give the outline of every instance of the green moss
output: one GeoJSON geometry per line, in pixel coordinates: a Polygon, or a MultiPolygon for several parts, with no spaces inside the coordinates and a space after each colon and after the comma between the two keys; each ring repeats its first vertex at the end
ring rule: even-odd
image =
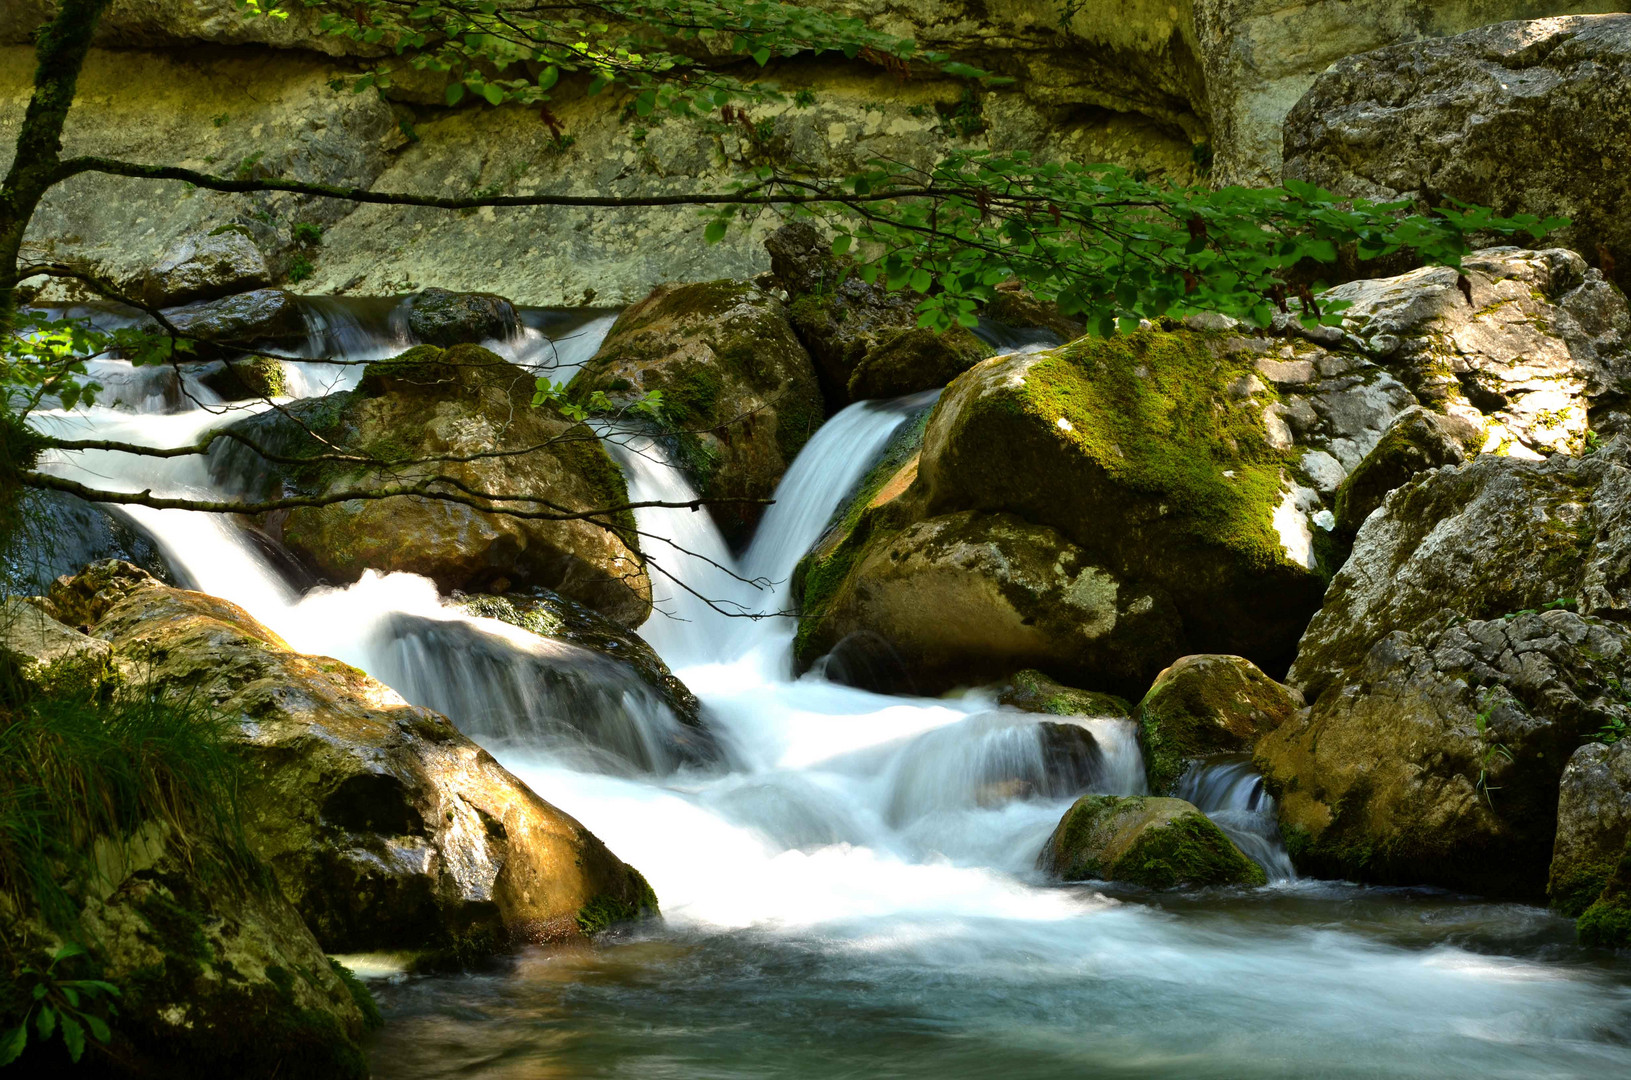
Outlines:
{"type": "Polygon", "coordinates": [[[1581,943],[1588,946],[1606,948],[1631,948],[1631,837],[1628,837],[1621,855],[1600,894],[1577,919],[1577,932],[1581,943]]]}
{"type": "Polygon", "coordinates": [[[329,963],[333,972],[345,986],[352,1000],[362,1014],[365,1030],[375,1030],[383,1026],[384,1021],[376,1002],[370,990],[351,970],[330,957],[329,963]]]}
{"type": "Polygon", "coordinates": [[[1128,717],[1133,707],[1126,700],[1111,694],[1081,690],[1063,685],[1034,669],[1015,673],[999,694],[1000,703],[1030,712],[1061,716],[1105,716],[1128,717]]]}
{"type": "Polygon", "coordinates": [[[1213,755],[1251,752],[1258,738],[1282,724],[1297,706],[1288,692],[1241,657],[1197,657],[1182,659],[1162,674],[1137,707],[1140,746],[1144,756],[1148,786],[1155,794],[1170,794],[1193,761],[1213,755]]]}
{"type": "Polygon", "coordinates": [[[433,345],[419,345],[411,348],[395,357],[370,362],[365,366],[358,390],[369,395],[382,393],[394,383],[407,381],[417,384],[425,384],[449,381],[455,377],[454,369],[445,361],[445,350],[433,345]]]}
{"type": "Polygon", "coordinates": [[[1162,827],[1148,830],[1128,853],[1116,862],[1112,872],[1116,879],[1161,889],[1187,884],[1244,884],[1258,886],[1266,884],[1266,872],[1237,850],[1210,820],[1198,814],[1182,818],[1162,827]]]}
{"type": "MultiPolygon", "coordinates": [[[[625,506],[630,501],[625,479],[599,440],[587,426],[579,425],[567,436],[555,442],[551,449],[555,455],[585,481],[589,488],[589,505],[593,507],[625,506]]],[[[629,548],[634,551],[640,550],[633,510],[623,509],[611,515],[611,522],[629,548]]]]}
{"type": "Polygon", "coordinates": [[[1266,884],[1266,873],[1242,853],[1211,820],[1187,804],[1171,800],[1113,796],[1084,796],[1071,807],[1049,841],[1043,861],[1064,880],[1100,878],[1164,889],[1185,885],[1266,884]],[[1119,833],[1130,827],[1136,830],[1129,843],[1118,850],[1119,833]],[[1146,824],[1137,820],[1149,816],[1146,824]]]}
{"type": "Polygon", "coordinates": [[[1548,890],[1552,907],[1566,916],[1578,918],[1599,898],[1613,873],[1614,863],[1611,859],[1596,863],[1572,868],[1570,872],[1551,882],[1548,890]]]}

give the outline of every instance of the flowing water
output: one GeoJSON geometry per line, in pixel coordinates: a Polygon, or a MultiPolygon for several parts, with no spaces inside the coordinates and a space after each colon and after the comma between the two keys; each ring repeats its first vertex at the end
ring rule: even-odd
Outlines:
{"type": "MultiPolygon", "coordinates": [[[[604,657],[446,608],[424,578],[369,574],[348,589],[306,589],[265,543],[227,520],[180,511],[130,511],[195,587],[237,601],[303,651],[330,654],[367,669],[410,699],[443,710],[546,798],[579,818],[655,885],[666,917],[596,949],[531,951],[474,974],[406,979],[364,960],[390,1021],[374,1047],[381,1078],[702,1077],[1601,1077],[1631,1074],[1631,965],[1575,949],[1570,924],[1543,911],[1416,890],[1381,890],[1296,880],[1273,827],[1273,804],[1247,762],[1222,758],[1184,777],[1183,791],[1271,872],[1268,888],[1156,895],[1104,885],[1050,885],[1035,870],[1037,851],[1079,792],[1139,793],[1144,779],[1131,724],[1111,717],[1040,718],[1003,708],[979,690],[937,700],[879,696],[791,671],[790,572],[895,433],[933,397],[853,406],[827,422],[793,465],[748,550],[734,557],[704,513],[657,509],[640,512],[662,612],[641,631],[702,701],[723,762],[699,768],[670,753],[676,721],[661,700],[604,657]]],[[[108,362],[104,382],[120,381],[123,405],[42,416],[43,426],[159,445],[184,445],[242,413],[193,388],[108,362]]],[[[412,342],[394,306],[318,301],[309,305],[310,351],[340,363],[289,363],[291,389],[305,396],[353,385],[359,360],[389,355],[412,342]]],[[[525,312],[514,337],[493,346],[562,380],[590,355],[611,321],[605,313],[525,312]]],[[[50,467],[91,484],[171,494],[220,492],[205,463],[89,452],[50,467]]],[[[638,500],[692,498],[687,482],[640,433],[603,431],[638,500]]]]}

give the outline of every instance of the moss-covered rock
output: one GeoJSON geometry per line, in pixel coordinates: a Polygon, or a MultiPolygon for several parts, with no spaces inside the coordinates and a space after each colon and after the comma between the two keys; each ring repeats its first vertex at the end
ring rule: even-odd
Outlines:
{"type": "MultiPolygon", "coordinates": [[[[240,724],[230,745],[250,766],[239,793],[248,847],[274,869],[280,887],[326,950],[335,952],[395,951],[452,961],[472,960],[513,943],[577,938],[579,910],[600,896],[642,912],[649,907],[643,881],[577,821],[544,801],[434,711],[404,704],[397,694],[356,669],[332,659],[299,655],[237,606],[202,594],[167,588],[131,567],[116,568],[125,588],[100,610],[94,629],[122,662],[141,666],[156,693],[210,703],[240,724]]],[[[64,601],[73,602],[72,582],[64,582],[64,601]]]]}
{"type": "Polygon", "coordinates": [[[1243,657],[1222,655],[1194,655],[1181,658],[1162,671],[1138,706],[1139,736],[1150,791],[1164,794],[1174,792],[1180,778],[1195,761],[1212,755],[1249,752],[1261,736],[1277,728],[1294,713],[1300,704],[1294,693],[1272,679],[1243,657]]]}
{"type": "Polygon", "coordinates": [[[792,223],[779,229],[765,240],[775,280],[788,294],[791,323],[813,357],[829,410],[835,411],[854,401],[874,397],[891,397],[944,386],[954,377],[991,354],[991,348],[961,326],[940,334],[918,328],[916,306],[922,296],[909,292],[890,292],[881,284],[868,284],[858,276],[853,259],[832,255],[829,241],[808,223],[792,223]]]}
{"type": "Polygon", "coordinates": [[[1631,740],[1622,739],[1611,745],[1589,742],[1571,754],[1560,783],[1556,835],[1552,851],[1547,893],[1553,907],[1570,916],[1578,916],[1598,898],[1617,867],[1631,832],[1631,740]]]}
{"type": "Polygon", "coordinates": [[[751,500],[768,499],[791,461],[823,419],[822,404],[810,358],[789,324],[785,308],[777,298],[747,282],[719,282],[662,286],[620,316],[600,348],[569,385],[569,397],[583,404],[599,390],[620,410],[651,392],[661,393],[660,430],[674,441],[679,463],[704,498],[743,501],[719,503],[708,508],[729,540],[744,543],[764,508],[751,500]]]}
{"type": "Polygon", "coordinates": [[[1190,804],[1179,799],[1090,795],[1078,799],[1066,813],[1039,856],[1039,867],[1066,882],[1093,879],[1121,881],[1162,890],[1182,886],[1265,885],[1266,872],[1242,853],[1212,821],[1190,804]]]}
{"type": "Polygon", "coordinates": [[[423,343],[444,347],[509,337],[519,329],[519,319],[511,302],[503,297],[488,293],[464,293],[428,287],[407,300],[409,330],[423,343]]]}
{"type": "Polygon", "coordinates": [[[1577,919],[1577,931],[1581,943],[1589,946],[1620,949],[1631,948],[1631,840],[1628,840],[1600,895],[1577,919]]]}
{"type": "Polygon", "coordinates": [[[1482,432],[1463,420],[1415,408],[1400,416],[1337,489],[1335,501],[1336,531],[1350,542],[1367,517],[1382,504],[1389,492],[1404,485],[1421,472],[1464,462],[1468,455],[1467,441],[1478,443],[1482,432]]]}
{"type": "Polygon", "coordinates": [[[283,396],[287,391],[286,376],[281,359],[270,356],[250,354],[239,357],[212,362],[197,372],[201,384],[227,401],[234,401],[283,396]]]}
{"type": "Polygon", "coordinates": [[[211,461],[218,477],[245,485],[252,497],[421,487],[458,496],[473,492],[507,497],[503,507],[534,515],[563,514],[564,520],[503,515],[452,501],[412,495],[372,498],[300,508],[266,517],[264,525],[316,574],[332,582],[352,582],[366,569],[413,572],[432,578],[442,590],[498,591],[534,585],[554,589],[631,626],[641,623],[650,611],[650,584],[639,554],[631,514],[625,510],[573,520],[572,514],[628,504],[626,484],[592,430],[531,405],[534,377],[482,348],[419,346],[397,357],[367,365],[358,390],[300,402],[241,422],[233,429],[255,443],[308,463],[272,466],[236,442],[218,444],[211,461]],[[334,461],[334,447],[363,459],[334,461]]]}
{"type": "Polygon", "coordinates": [[[1102,692],[1080,690],[1057,682],[1040,672],[1033,670],[1022,670],[1011,676],[998,690],[998,703],[1029,712],[1064,716],[1129,717],[1133,708],[1126,699],[1102,692]]]}

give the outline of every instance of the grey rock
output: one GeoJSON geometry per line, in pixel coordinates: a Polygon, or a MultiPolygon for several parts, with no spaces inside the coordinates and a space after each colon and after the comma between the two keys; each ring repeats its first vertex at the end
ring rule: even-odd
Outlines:
{"type": "Polygon", "coordinates": [[[239,350],[256,345],[280,351],[297,353],[307,344],[308,328],[299,304],[291,294],[279,289],[260,289],[219,299],[191,304],[165,312],[166,318],[181,332],[201,341],[239,350]]]}
{"type": "Polygon", "coordinates": [[[457,293],[438,288],[427,288],[408,300],[408,327],[420,342],[445,347],[466,343],[474,344],[493,339],[503,339],[514,335],[519,327],[519,320],[511,301],[490,293],[457,293]]]}
{"type": "Polygon", "coordinates": [[[1578,916],[1599,896],[1624,852],[1631,829],[1631,739],[1621,739],[1610,745],[1594,741],[1578,748],[1569,759],[1560,782],[1557,826],[1547,891],[1553,905],[1569,916],[1578,916]]]}
{"type": "Polygon", "coordinates": [[[236,230],[229,230],[185,237],[172,247],[145,275],[141,297],[150,306],[163,308],[262,288],[272,284],[265,258],[252,240],[236,230]]]}

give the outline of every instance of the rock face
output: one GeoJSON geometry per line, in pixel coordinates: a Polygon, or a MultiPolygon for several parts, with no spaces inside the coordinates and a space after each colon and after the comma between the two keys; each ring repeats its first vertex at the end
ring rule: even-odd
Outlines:
{"type": "Polygon", "coordinates": [[[765,241],[776,282],[788,293],[792,324],[814,358],[829,409],[834,412],[853,401],[877,397],[894,397],[943,386],[993,351],[961,326],[942,334],[918,327],[915,307],[921,296],[908,292],[888,292],[881,283],[869,284],[856,275],[853,260],[833,256],[828,239],[806,223],[795,223],[779,229],[765,241]]]}
{"type": "MultiPolygon", "coordinates": [[[[675,440],[679,459],[698,492],[706,498],[750,500],[768,499],[791,461],[822,420],[822,404],[810,358],[789,325],[783,305],[774,296],[747,283],[724,281],[661,287],[620,316],[597,353],[573,379],[568,396],[584,404],[594,391],[604,391],[620,410],[652,391],[661,392],[661,428],[675,440]]],[[[708,507],[728,539],[744,543],[762,513],[764,505],[742,502],[708,507]]]]}
{"type": "Polygon", "coordinates": [[[1196,761],[1212,755],[1249,752],[1262,736],[1276,729],[1294,714],[1300,704],[1295,695],[1242,657],[1222,655],[1196,655],[1181,658],[1162,672],[1136,709],[1149,789],[1157,793],[1173,792],[1184,772],[1196,761]]]}
{"type": "Polygon", "coordinates": [[[24,495],[21,505],[22,531],[5,557],[8,586],[14,595],[43,594],[57,577],[76,572],[89,563],[114,558],[132,562],[170,584],[186,585],[146,531],[116,509],[101,507],[66,493],[35,491],[24,495]]]}
{"type": "Polygon", "coordinates": [[[1547,889],[1552,905],[1569,916],[1579,916],[1598,898],[1613,875],[1631,836],[1631,742],[1621,739],[1609,746],[1595,741],[1580,747],[1569,759],[1560,783],[1556,835],[1547,889]]]}
{"type": "Polygon", "coordinates": [[[1465,462],[1468,453],[1463,438],[1476,433],[1470,424],[1460,424],[1448,417],[1414,407],[1400,415],[1337,490],[1335,498],[1336,533],[1350,541],[1366,518],[1381,505],[1389,492],[1407,483],[1419,473],[1465,462]]]}
{"type": "Polygon", "coordinates": [[[1525,212],[1573,219],[1558,239],[1606,266],[1631,267],[1631,220],[1621,210],[1631,196],[1631,181],[1601,161],[1601,148],[1623,144],[1631,133],[1631,16],[1601,15],[1500,23],[1447,39],[1397,45],[1341,60],[1322,75],[1286,119],[1284,176],[1316,183],[1340,194],[1382,199],[1413,198],[1431,206],[1447,198],[1487,205],[1503,213],[1525,212]]]}
{"type": "MultiPolygon", "coordinates": [[[[270,468],[243,446],[219,450],[213,465],[222,477],[259,475],[248,494],[264,498],[279,492],[316,493],[339,490],[373,490],[438,480],[465,485],[465,491],[511,497],[505,505],[526,513],[570,513],[624,506],[629,499],[621,476],[591,431],[531,405],[533,376],[478,347],[464,346],[445,351],[422,345],[393,360],[369,364],[358,390],[299,402],[287,409],[299,424],[280,413],[264,413],[233,428],[257,444],[301,458],[330,452],[307,432],[387,465],[327,463],[270,468]]],[[[267,522],[296,556],[331,582],[353,581],[367,568],[424,574],[443,590],[502,591],[512,586],[545,586],[582,601],[628,625],[638,625],[649,613],[650,585],[639,557],[629,512],[608,513],[599,521],[530,519],[491,514],[459,503],[404,496],[298,508],[267,522]]]]}
{"type": "Polygon", "coordinates": [[[65,614],[95,615],[94,632],[123,660],[147,666],[146,676],[157,692],[205,701],[240,722],[236,746],[252,770],[240,793],[249,848],[275,870],[280,888],[329,952],[404,951],[461,959],[484,955],[511,942],[569,939],[614,921],[655,911],[656,901],[641,875],[617,859],[579,823],[539,798],[435,712],[407,705],[392,691],[353,668],[327,658],[301,656],[236,606],[208,596],[164,587],[131,567],[105,564],[54,590],[51,604],[65,614]]]}
{"type": "Polygon", "coordinates": [[[198,300],[207,300],[269,286],[272,280],[264,257],[251,239],[239,232],[230,230],[189,236],[182,239],[149,270],[143,282],[142,297],[148,305],[162,308],[198,300]]]}
{"type": "Polygon", "coordinates": [[[1044,846],[1038,866],[1066,882],[1093,879],[1120,881],[1161,889],[1183,886],[1260,885],[1267,883],[1264,870],[1244,855],[1211,820],[1190,804],[1179,799],[1090,795],[1077,799],[1044,846]]]}
{"type": "Polygon", "coordinates": [[[1360,529],[1351,558],[1333,582],[1324,608],[1310,625],[1288,680],[1307,695],[1311,707],[1259,742],[1255,761],[1276,798],[1294,859],[1314,873],[1371,880],[1427,882],[1525,898],[1541,896],[1552,852],[1559,776],[1576,745],[1629,714],[1616,674],[1631,637],[1619,621],[1628,601],[1623,568],[1628,452],[1618,439],[1585,459],[1558,456],[1540,464],[1490,455],[1429,475],[1393,493],[1360,529]]]}

